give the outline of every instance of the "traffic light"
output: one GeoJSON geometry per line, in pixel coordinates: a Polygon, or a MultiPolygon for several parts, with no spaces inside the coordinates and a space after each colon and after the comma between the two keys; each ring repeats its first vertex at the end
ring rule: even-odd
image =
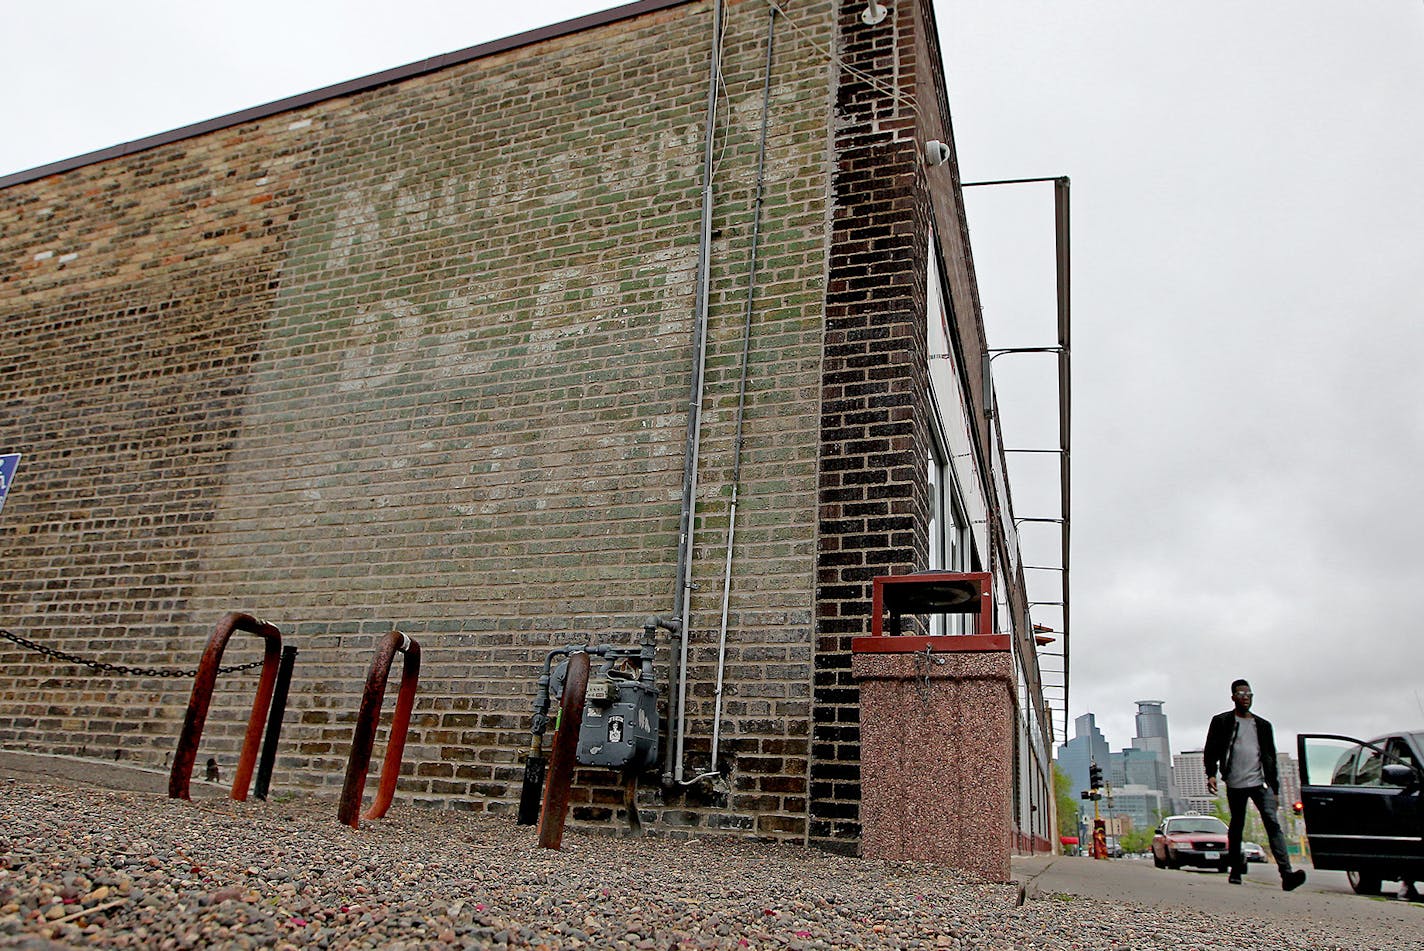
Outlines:
{"type": "Polygon", "coordinates": [[[1303,812],[1303,802],[1297,800],[1293,805],[1293,811],[1295,815],[1301,815],[1303,812]]]}
{"type": "Polygon", "coordinates": [[[1090,764],[1090,787],[1094,790],[1100,789],[1103,785],[1102,780],[1102,769],[1095,762],[1090,764]]]}

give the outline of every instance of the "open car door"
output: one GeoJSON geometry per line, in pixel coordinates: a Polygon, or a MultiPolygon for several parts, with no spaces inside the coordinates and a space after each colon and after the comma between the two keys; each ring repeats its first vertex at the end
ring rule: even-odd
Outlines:
{"type": "Polygon", "coordinates": [[[1399,876],[1392,872],[1424,865],[1424,814],[1420,804],[1424,775],[1416,763],[1403,761],[1387,749],[1395,739],[1366,742],[1350,737],[1324,734],[1300,734],[1298,740],[1303,815],[1314,867],[1370,873],[1392,879],[1399,876]]]}

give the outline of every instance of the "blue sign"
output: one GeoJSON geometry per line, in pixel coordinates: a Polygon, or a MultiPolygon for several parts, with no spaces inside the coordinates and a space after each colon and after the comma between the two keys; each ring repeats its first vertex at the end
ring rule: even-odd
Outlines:
{"type": "Polygon", "coordinates": [[[0,455],[0,509],[2,509],[7,495],[15,475],[22,454],[16,453],[0,455]]]}

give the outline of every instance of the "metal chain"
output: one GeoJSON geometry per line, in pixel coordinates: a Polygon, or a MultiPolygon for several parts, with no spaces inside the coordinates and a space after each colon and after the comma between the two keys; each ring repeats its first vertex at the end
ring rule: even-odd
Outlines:
{"type": "MultiPolygon", "coordinates": [[[[153,668],[133,667],[88,659],[66,652],[42,645],[7,630],[0,629],[0,636],[44,655],[70,663],[84,666],[103,672],[163,678],[188,678],[196,676],[197,670],[180,670],[172,668],[153,668]]],[[[220,673],[230,673],[261,667],[265,660],[259,660],[248,664],[218,668],[220,673]]]]}
{"type": "Polygon", "coordinates": [[[931,663],[942,666],[946,663],[945,658],[933,655],[931,647],[927,644],[924,652],[916,655],[921,661],[921,678],[916,678],[916,691],[921,701],[927,703],[930,699],[931,684],[930,667],[931,663]]]}

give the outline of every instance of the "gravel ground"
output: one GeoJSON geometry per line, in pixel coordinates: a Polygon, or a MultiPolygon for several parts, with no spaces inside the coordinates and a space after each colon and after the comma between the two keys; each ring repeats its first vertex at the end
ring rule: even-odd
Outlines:
{"type": "MultiPolygon", "coordinates": [[[[176,802],[159,796],[0,779],[0,946],[30,948],[399,948],[820,949],[826,948],[1047,949],[1360,949],[1381,947],[1355,936],[1244,921],[1066,896],[1031,897],[1021,905],[1017,885],[979,883],[932,866],[849,859],[802,847],[724,839],[618,838],[568,830],[561,853],[535,848],[533,831],[502,818],[394,807],[387,818],[352,831],[336,822],[333,801],[306,797],[268,803],[176,802]]],[[[1424,947],[1412,935],[1390,950],[1424,947]]]]}

